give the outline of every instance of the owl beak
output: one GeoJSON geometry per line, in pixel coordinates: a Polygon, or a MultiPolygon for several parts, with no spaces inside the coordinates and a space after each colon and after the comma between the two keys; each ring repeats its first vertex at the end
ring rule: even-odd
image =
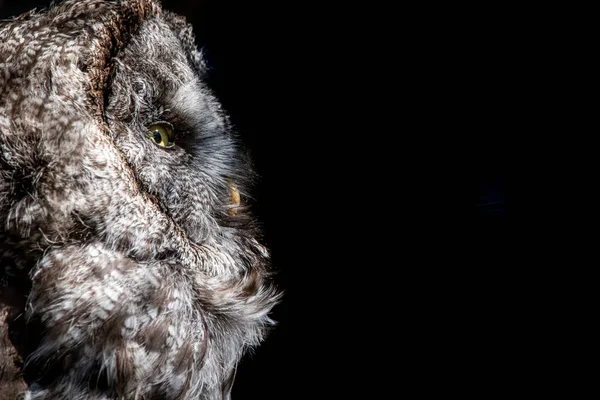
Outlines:
{"type": "Polygon", "coordinates": [[[237,209],[240,205],[240,195],[239,191],[234,183],[230,182],[229,187],[232,206],[229,210],[229,215],[233,216],[237,214],[237,209]]]}

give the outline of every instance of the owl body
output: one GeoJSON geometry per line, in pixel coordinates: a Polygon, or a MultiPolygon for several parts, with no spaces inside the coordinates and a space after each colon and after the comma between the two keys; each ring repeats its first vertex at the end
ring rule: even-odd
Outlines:
{"type": "Polygon", "coordinates": [[[14,282],[26,282],[24,311],[28,344],[23,346],[28,399],[229,399],[236,366],[246,350],[259,344],[273,324],[268,314],[281,296],[270,279],[269,251],[261,243],[260,229],[247,205],[253,180],[252,165],[219,103],[203,81],[205,68],[191,28],[182,17],[163,10],[158,2],[149,0],[107,1],[65,1],[40,12],[33,12],[0,24],[0,269],[4,290],[14,282]]]}

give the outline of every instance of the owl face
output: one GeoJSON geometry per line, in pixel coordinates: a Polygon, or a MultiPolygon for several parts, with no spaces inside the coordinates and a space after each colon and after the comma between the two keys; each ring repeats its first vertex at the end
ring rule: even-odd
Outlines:
{"type": "Polygon", "coordinates": [[[260,344],[273,322],[268,315],[280,296],[270,279],[269,251],[261,244],[260,230],[248,206],[253,177],[252,164],[221,106],[204,81],[205,68],[190,26],[179,16],[163,10],[158,2],[149,0],[113,1],[64,1],[43,12],[31,14],[0,27],[0,144],[3,153],[0,162],[0,262],[3,286],[24,278],[29,284],[26,305],[28,344],[21,352],[27,363],[25,373],[30,399],[61,398],[66,395],[93,398],[221,399],[229,397],[236,364],[248,348],[260,344]]]}
{"type": "MultiPolygon", "coordinates": [[[[189,28],[180,17],[167,13],[161,18],[153,18],[146,21],[124,49],[112,61],[114,68],[109,79],[105,114],[111,138],[125,159],[141,189],[160,211],[184,232],[190,243],[223,247],[221,251],[234,259],[241,250],[242,242],[251,238],[245,235],[254,230],[252,222],[241,204],[252,178],[252,167],[217,100],[203,81],[204,69],[194,43],[181,41],[179,37],[191,34],[189,28]]],[[[236,266],[230,264],[231,272],[236,272],[236,266]]]]}

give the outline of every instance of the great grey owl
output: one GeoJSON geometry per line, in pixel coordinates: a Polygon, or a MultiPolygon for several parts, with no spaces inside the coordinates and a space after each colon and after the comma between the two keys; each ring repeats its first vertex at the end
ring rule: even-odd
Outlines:
{"type": "Polygon", "coordinates": [[[157,0],[68,0],[0,22],[0,299],[0,322],[11,329],[0,328],[1,359],[16,352],[23,361],[23,384],[10,383],[4,368],[2,396],[16,394],[25,399],[154,399],[230,399],[237,364],[246,351],[262,343],[274,323],[269,314],[282,296],[273,279],[269,256],[251,206],[254,175],[251,160],[229,119],[204,79],[206,68],[191,28],[183,17],[164,10],[157,0]],[[8,335],[20,325],[19,335],[8,335]]]}

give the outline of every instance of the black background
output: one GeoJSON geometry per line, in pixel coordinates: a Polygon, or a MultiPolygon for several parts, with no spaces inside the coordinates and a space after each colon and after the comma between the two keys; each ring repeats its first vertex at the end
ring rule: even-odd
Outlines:
{"type": "MultiPolygon", "coordinates": [[[[264,343],[243,359],[239,366],[233,391],[233,399],[283,399],[296,397],[302,389],[299,382],[305,380],[308,372],[298,373],[299,365],[308,354],[296,349],[292,352],[292,328],[289,304],[294,296],[298,297],[290,285],[292,273],[309,265],[310,253],[297,251],[309,245],[301,242],[311,240],[313,247],[320,234],[316,233],[305,239],[304,233],[311,222],[305,218],[307,214],[300,208],[312,203],[310,191],[306,191],[308,180],[301,177],[312,169],[299,162],[315,161],[309,152],[310,138],[296,136],[306,121],[298,110],[299,92],[307,89],[302,87],[301,69],[299,60],[303,58],[292,21],[297,7],[292,4],[284,7],[277,2],[252,2],[163,0],[163,7],[183,15],[193,24],[199,47],[203,48],[210,71],[207,80],[228,113],[237,131],[252,153],[256,169],[260,178],[255,193],[256,200],[255,211],[263,224],[266,245],[271,249],[277,284],[285,293],[284,300],[273,310],[272,317],[279,323],[264,343]]],[[[0,18],[7,18],[37,7],[46,7],[50,1],[20,0],[0,0],[0,18]]],[[[301,280],[310,281],[309,274],[303,274],[295,287],[302,287],[301,280]]],[[[311,297],[304,292],[304,298],[311,297]]]]}

